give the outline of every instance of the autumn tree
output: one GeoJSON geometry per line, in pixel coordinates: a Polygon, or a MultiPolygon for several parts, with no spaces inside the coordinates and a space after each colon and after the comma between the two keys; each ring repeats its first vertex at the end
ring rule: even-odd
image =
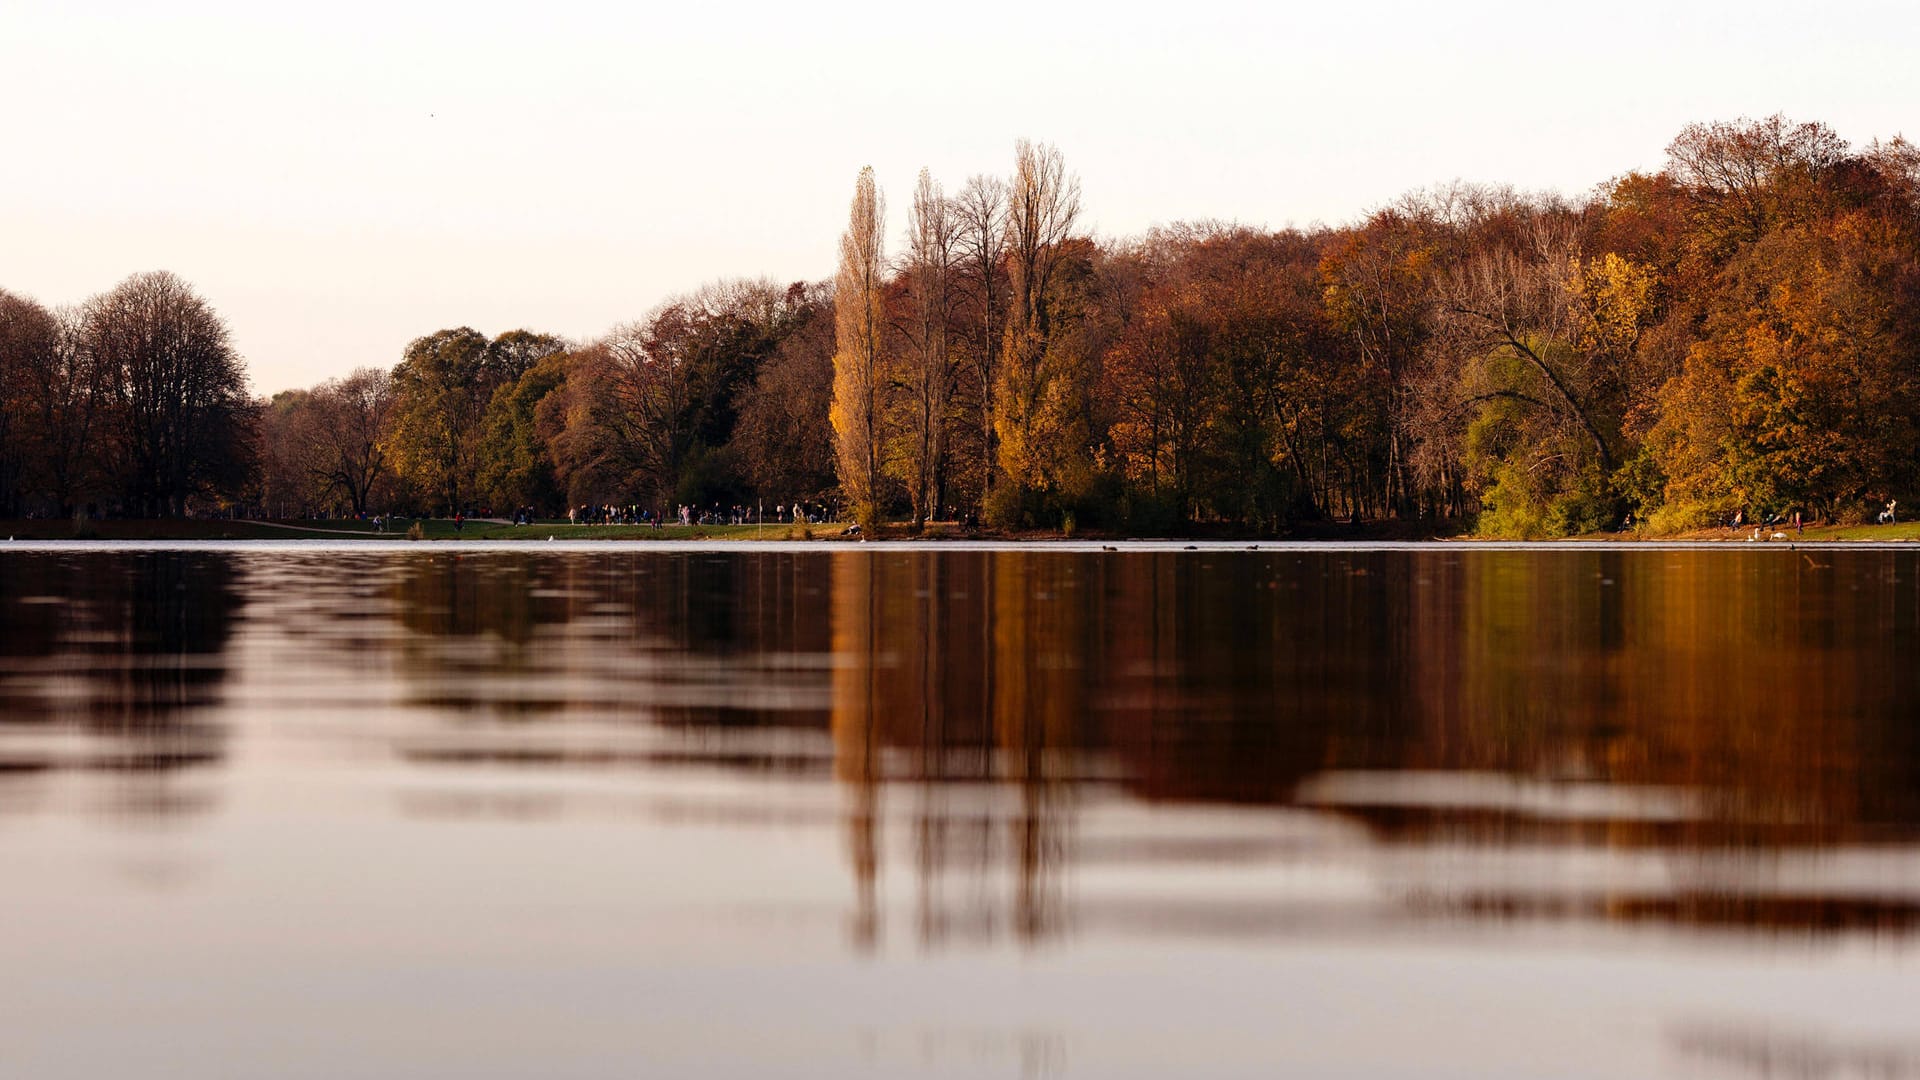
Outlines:
{"type": "Polygon", "coordinates": [[[1788,228],[1772,231],[1734,258],[1723,273],[1724,291],[1709,316],[1705,336],[1691,349],[1682,372],[1663,389],[1661,416],[1648,441],[1666,484],[1661,495],[1668,521],[1676,525],[1700,524],[1744,508],[1751,514],[1802,511],[1829,518],[1858,516],[1870,505],[1912,490],[1920,439],[1920,330],[1912,316],[1920,291],[1913,236],[1898,225],[1866,214],[1848,214],[1824,230],[1788,228]]]}
{"type": "Polygon", "coordinates": [[[841,240],[839,268],[835,280],[836,345],[831,416],[839,478],[856,522],[871,534],[881,520],[881,397],[885,358],[883,351],[885,324],[882,293],[885,282],[884,239],[884,203],[870,166],[860,172],[850,210],[849,225],[841,240]]]}
{"type": "MultiPolygon", "coordinates": [[[[744,499],[751,493],[738,464],[736,443],[743,403],[759,372],[807,310],[807,289],[760,279],[716,282],[666,302],[642,321],[623,325],[588,349],[569,393],[568,461],[599,460],[600,483],[616,485],[602,496],[620,501],[625,493],[642,493],[666,506],[676,502],[705,505],[744,499]]],[[[570,484],[589,474],[569,466],[570,484]]]]}
{"type": "Polygon", "coordinates": [[[1916,215],[1913,153],[1898,140],[1854,154],[1829,128],[1775,118],[1691,126],[1674,141],[1662,176],[1682,209],[1687,245],[1664,287],[1667,311],[1648,339],[1660,343],[1664,367],[1643,411],[1644,449],[1638,458],[1640,503],[1667,529],[1700,525],[1745,510],[1753,515],[1792,510],[1843,518],[1856,516],[1913,483],[1915,330],[1916,215]]]}
{"type": "Polygon", "coordinates": [[[686,420],[693,402],[693,368],[689,357],[676,347],[680,340],[668,331],[681,316],[671,304],[647,321],[622,324],[580,352],[568,381],[565,425],[552,447],[570,503],[610,501],[616,494],[637,493],[658,509],[667,509],[673,502],[691,442],[686,420]]]}
{"type": "Polygon", "coordinates": [[[546,351],[511,382],[504,384],[496,391],[485,415],[479,480],[482,488],[498,507],[530,506],[554,512],[567,501],[557,482],[555,465],[547,438],[542,434],[542,405],[566,384],[574,364],[571,352],[546,351]]]}
{"type": "Polygon", "coordinates": [[[1380,468],[1383,504],[1397,514],[1410,515],[1419,511],[1413,474],[1410,418],[1414,408],[1412,376],[1430,326],[1431,290],[1437,253],[1431,214],[1416,200],[1377,212],[1333,246],[1322,262],[1327,310],[1335,325],[1351,337],[1356,352],[1373,376],[1365,389],[1385,431],[1384,459],[1380,468]]]}
{"type": "Polygon", "coordinates": [[[1010,523],[1024,495],[1044,489],[1060,477],[1066,458],[1087,439],[1073,384],[1076,353],[1062,346],[1063,313],[1057,286],[1080,210],[1080,187],[1056,148],[1023,140],[1017,142],[1014,174],[1008,188],[1005,228],[1010,290],[1008,316],[995,383],[994,406],[999,465],[1012,487],[1012,498],[996,505],[996,517],[1010,523]]]}
{"type": "Polygon", "coordinates": [[[1193,341],[1194,326],[1187,316],[1183,282],[1154,280],[1137,303],[1130,319],[1107,359],[1105,389],[1116,417],[1110,433],[1124,477],[1152,501],[1170,492],[1176,517],[1187,517],[1186,484],[1213,384],[1198,361],[1206,355],[1193,341]]]}
{"type": "Polygon", "coordinates": [[[796,317],[743,395],[733,442],[736,460],[754,491],[777,505],[826,497],[835,482],[835,448],[829,419],[833,384],[836,329],[832,287],[824,282],[812,285],[798,284],[790,292],[796,317]]]}
{"type": "Polygon", "coordinates": [[[413,340],[392,375],[394,395],[392,449],[394,464],[407,479],[422,491],[434,493],[448,517],[464,509],[475,493],[483,413],[498,382],[494,372],[487,337],[468,327],[442,330],[413,340]]]}
{"type": "Polygon", "coordinates": [[[1441,276],[1442,347],[1453,352],[1460,369],[1462,408],[1474,418],[1479,445],[1489,460],[1480,471],[1484,485],[1509,485],[1489,494],[1498,509],[1536,514],[1542,505],[1581,477],[1587,464],[1593,467],[1581,494],[1598,506],[1593,519],[1569,523],[1581,532],[1612,516],[1608,481],[1615,461],[1604,410],[1612,372],[1593,348],[1588,313],[1581,301],[1583,256],[1563,208],[1516,206],[1508,210],[1523,220],[1518,238],[1489,237],[1441,276]],[[1510,486],[1529,484],[1524,495],[1510,486]]]}
{"type": "Polygon", "coordinates": [[[1143,507],[1159,503],[1170,518],[1159,527],[1192,520],[1195,500],[1208,479],[1217,419],[1226,390],[1219,365],[1219,291],[1205,266],[1203,251],[1213,234],[1209,228],[1178,225],[1152,232],[1130,258],[1139,264],[1145,287],[1131,305],[1131,316],[1104,359],[1105,389],[1114,418],[1108,434],[1125,478],[1139,489],[1143,507]]]}
{"type": "Polygon", "coordinates": [[[1326,409],[1329,384],[1336,384],[1334,336],[1326,327],[1318,278],[1319,247],[1312,239],[1295,233],[1260,235],[1236,228],[1213,237],[1207,246],[1215,361],[1220,386],[1214,424],[1218,472],[1206,478],[1210,506],[1221,517],[1267,531],[1275,531],[1299,517],[1314,515],[1308,441],[1324,431],[1316,412],[1326,409]]]}
{"type": "Polygon", "coordinates": [[[543,361],[567,351],[569,346],[566,340],[558,336],[525,329],[516,329],[500,334],[487,344],[488,376],[499,386],[505,386],[516,382],[531,369],[543,361]]]}
{"type": "Polygon", "coordinates": [[[690,409],[683,421],[691,439],[681,484],[689,501],[729,500],[745,496],[731,446],[740,422],[741,403],[757,374],[806,311],[806,288],[762,279],[733,279],[710,284],[690,295],[675,311],[681,317],[659,327],[670,348],[687,358],[692,379],[690,409]]]}
{"type": "Polygon", "coordinates": [[[1270,531],[1298,516],[1314,514],[1315,469],[1325,466],[1311,448],[1328,434],[1320,416],[1333,386],[1332,338],[1322,307],[1319,239],[1290,231],[1271,234],[1239,226],[1208,223],[1155,230],[1134,258],[1143,265],[1147,287],[1127,304],[1132,314],[1104,359],[1101,375],[1116,411],[1110,433],[1113,448],[1134,484],[1146,480],[1146,498],[1159,499],[1178,521],[1226,521],[1270,531]]]}

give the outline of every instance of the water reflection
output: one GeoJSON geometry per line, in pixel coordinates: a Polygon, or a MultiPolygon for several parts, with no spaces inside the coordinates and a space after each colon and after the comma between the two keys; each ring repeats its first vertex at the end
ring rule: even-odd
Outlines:
{"type": "Polygon", "coordinates": [[[1072,554],[1041,551],[875,552],[345,555],[302,561],[233,554],[32,555],[0,560],[2,770],[175,768],[221,761],[227,726],[217,713],[243,602],[309,671],[391,665],[398,690],[336,688],[414,765],[696,769],[836,780],[846,793],[845,852],[856,883],[855,941],[874,947],[883,921],[878,886],[895,826],[914,880],[914,937],[1040,940],[1073,924],[1065,871],[1072,865],[1358,863],[1409,912],[1427,918],[1606,918],[1752,927],[1910,929],[1920,911],[1908,863],[1920,818],[1919,597],[1910,554],[1401,552],[1072,554]],[[1116,808],[1207,806],[1285,809],[1320,833],[1311,841],[1268,835],[1113,836],[1104,831],[1116,808]],[[1004,910],[950,882],[1005,877],[1004,910]]]}
{"type": "MultiPolygon", "coordinates": [[[[206,887],[179,867],[271,865],[282,825],[359,838],[332,857],[312,846],[283,867],[343,905],[431,939],[438,926],[398,920],[383,891],[417,863],[526,905],[666,920],[715,956],[773,953],[816,939],[865,962],[1012,954],[1073,959],[1112,943],[1144,942],[1205,969],[1214,946],[1446,949],[1548,940],[1596,955],[1646,939],[1761,950],[1907,943],[1920,924],[1920,570],[1908,551],[1200,551],[897,550],[659,552],[609,545],[604,553],[300,551],[8,555],[0,572],[0,816],[59,817],[33,777],[102,784],[120,822],[182,817],[222,839],[201,862],[122,859],[184,889],[206,887]],[[131,786],[127,776],[180,774],[219,782],[131,786]]],[[[1702,1026],[1685,1017],[1650,1043],[1674,1061],[1763,1070],[1912,1062],[1908,1050],[1854,1051],[1746,1034],[1745,1019],[1702,1026]]],[[[978,1036],[1051,1062],[1072,1056],[1056,1029],[1021,1021],[978,1036]]],[[[411,886],[442,914],[471,900],[434,876],[411,886]]],[[[555,962],[592,948],[555,929],[555,962]]]]}
{"type": "MultiPolygon", "coordinates": [[[[224,754],[225,728],[209,715],[219,702],[227,671],[226,647],[240,603],[230,559],[222,556],[146,556],[113,560],[21,554],[0,562],[0,773],[30,773],[61,769],[90,769],[129,773],[165,771],[219,762],[224,754]]],[[[135,814],[191,807],[197,800],[177,801],[160,790],[126,789],[135,814]]]]}
{"type": "MultiPolygon", "coordinates": [[[[1151,553],[1107,558],[1008,552],[940,558],[849,553],[835,558],[836,739],[842,779],[865,790],[882,777],[883,749],[903,750],[887,778],[924,786],[982,777],[1017,785],[1014,924],[1027,937],[1060,928],[1064,916],[1041,900],[1072,833],[1076,788],[1111,779],[1140,798],[1313,808],[1364,824],[1370,840],[1325,862],[1362,859],[1411,913],[1430,918],[1599,918],[1753,928],[1911,930],[1920,911],[1913,854],[1917,794],[1915,589],[1904,556],[1801,558],[1616,553],[1350,554],[1327,556],[1151,553]]],[[[917,824],[923,888],[936,891],[945,821],[917,824]]],[[[1203,857],[1236,857],[1215,842],[1203,857]]]]}
{"type": "Polygon", "coordinates": [[[1671,1044],[1680,1055],[1716,1065],[1731,1073],[1767,1077],[1847,1077],[1900,1078],[1920,1076],[1920,1043],[1858,1045],[1834,1040],[1817,1033],[1779,1029],[1763,1026],[1720,1023],[1677,1026],[1670,1034],[1671,1044]]]}

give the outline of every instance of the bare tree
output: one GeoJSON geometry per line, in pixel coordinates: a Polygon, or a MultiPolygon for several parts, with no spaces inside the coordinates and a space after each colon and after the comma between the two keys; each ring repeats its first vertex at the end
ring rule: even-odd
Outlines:
{"type": "Polygon", "coordinates": [[[999,178],[974,175],[952,201],[957,262],[954,285],[969,294],[973,361],[980,435],[982,512],[992,491],[998,456],[992,405],[1004,318],[1005,294],[1001,286],[1006,247],[1006,187],[999,178]]]}
{"type": "Polygon", "coordinates": [[[394,403],[393,380],[387,371],[363,366],[343,379],[327,381],[315,389],[311,400],[319,421],[310,428],[321,452],[311,459],[318,478],[326,487],[345,493],[355,515],[367,512],[370,491],[389,466],[387,446],[394,403]]]}
{"type": "Polygon", "coordinates": [[[907,323],[902,328],[908,351],[896,378],[903,391],[900,411],[905,442],[902,469],[909,490],[913,527],[916,532],[937,514],[946,461],[947,423],[955,383],[948,334],[952,309],[951,282],[955,257],[955,220],[948,201],[927,170],[921,171],[908,221],[908,249],[902,270],[908,301],[907,323]]]}
{"type": "Polygon", "coordinates": [[[39,406],[51,396],[50,378],[54,374],[60,342],[60,326],[53,313],[37,302],[0,290],[0,514],[16,514],[24,494],[23,488],[33,456],[39,406]]]}
{"type": "Polygon", "coordinates": [[[261,412],[260,504],[268,518],[298,518],[333,512],[338,506],[331,500],[337,495],[324,478],[324,444],[317,429],[323,424],[313,390],[297,389],[279,392],[263,405],[261,412]]]}
{"type": "Polygon", "coordinates": [[[841,256],[835,286],[836,350],[834,361],[834,389],[830,413],[835,436],[840,480],[857,522],[870,533],[879,520],[880,438],[879,395],[883,363],[884,203],[870,166],[860,172],[850,210],[849,226],[841,241],[841,256]]]}
{"type": "Polygon", "coordinates": [[[84,335],[93,360],[105,367],[116,405],[115,445],[128,508],[141,513],[177,516],[185,512],[189,497],[202,492],[234,493],[243,485],[253,465],[253,415],[243,363],[231,347],[225,322],[176,275],[162,271],[136,275],[86,305],[84,335]]]}
{"type": "Polygon", "coordinates": [[[1581,256],[1576,224],[1569,213],[1555,206],[1530,208],[1522,247],[1486,244],[1440,279],[1444,326],[1449,345],[1463,357],[1501,355],[1522,362],[1539,380],[1536,392],[1507,386],[1486,390],[1483,395],[1514,399],[1554,415],[1581,433],[1603,471],[1613,470],[1612,450],[1596,422],[1596,396],[1609,373],[1600,360],[1590,329],[1591,315],[1581,303],[1581,256]]]}
{"type": "Polygon", "coordinates": [[[55,311],[57,333],[47,367],[31,376],[39,393],[35,437],[34,475],[36,486],[44,493],[52,509],[64,517],[100,486],[106,455],[101,445],[103,428],[113,403],[111,373],[85,339],[85,310],[69,306],[55,311]]]}
{"type": "Polygon", "coordinates": [[[1756,240],[1774,223],[1810,209],[1821,200],[1814,196],[1818,179],[1848,158],[1847,142],[1821,123],[1794,123],[1778,114],[1760,120],[1688,125],[1668,148],[1669,172],[1684,184],[1694,199],[1694,227],[1708,243],[1727,251],[1735,244],[1756,240]]]}
{"type": "Polygon", "coordinates": [[[1007,200],[1007,245],[1012,261],[1013,318],[1044,336],[1048,328],[1047,290],[1062,243],[1071,236],[1080,210],[1080,188],[1078,178],[1067,173],[1063,157],[1056,148],[1022,139],[1016,143],[1016,167],[1007,200]]]}

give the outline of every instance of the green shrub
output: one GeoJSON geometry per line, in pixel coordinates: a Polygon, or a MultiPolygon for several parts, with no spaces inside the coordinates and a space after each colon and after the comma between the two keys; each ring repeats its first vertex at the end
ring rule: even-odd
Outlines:
{"type": "Polygon", "coordinates": [[[1002,482],[992,490],[985,503],[985,521],[990,527],[1004,529],[1023,527],[1025,509],[1022,489],[1018,485],[1008,482],[1002,482]]]}

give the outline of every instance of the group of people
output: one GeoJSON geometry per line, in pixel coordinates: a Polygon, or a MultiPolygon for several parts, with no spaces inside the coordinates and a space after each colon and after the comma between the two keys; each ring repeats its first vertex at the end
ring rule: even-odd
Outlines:
{"type": "Polygon", "coordinates": [[[730,507],[722,507],[716,504],[705,509],[682,504],[678,508],[678,522],[683,526],[753,525],[791,520],[795,524],[821,523],[829,520],[827,507],[823,505],[805,506],[796,502],[790,506],[783,502],[776,504],[772,517],[765,516],[765,506],[734,505],[730,507]]]}
{"type": "MultiPolygon", "coordinates": [[[[793,524],[815,524],[830,521],[830,508],[823,504],[808,505],[797,502],[790,504],[777,503],[772,517],[765,516],[765,506],[734,505],[726,508],[717,504],[704,508],[683,504],[677,507],[675,518],[681,526],[749,525],[792,520],[793,524]]],[[[567,509],[567,522],[574,525],[649,525],[657,529],[664,525],[663,517],[640,505],[583,504],[567,509]]],[[[521,506],[512,511],[510,519],[514,525],[533,525],[539,518],[532,506],[521,506]]],[[[378,516],[371,519],[379,530],[387,527],[386,516],[378,516]]],[[[456,515],[456,524],[463,524],[466,513],[456,515]]]]}
{"type": "MultiPolygon", "coordinates": [[[[1801,511],[1795,510],[1789,519],[1784,513],[1775,512],[1768,515],[1763,521],[1752,524],[1756,537],[1760,535],[1760,530],[1764,528],[1783,527],[1790,523],[1798,536],[1804,532],[1803,515],[1801,511]]],[[[1736,532],[1749,524],[1743,508],[1735,511],[1729,527],[1736,532]]]]}
{"type": "MultiPolygon", "coordinates": [[[[636,505],[619,506],[608,504],[596,505],[582,505],[570,508],[568,512],[568,523],[578,525],[650,525],[659,528],[660,523],[650,510],[636,505]]],[[[529,510],[529,523],[533,519],[529,510]]]]}

